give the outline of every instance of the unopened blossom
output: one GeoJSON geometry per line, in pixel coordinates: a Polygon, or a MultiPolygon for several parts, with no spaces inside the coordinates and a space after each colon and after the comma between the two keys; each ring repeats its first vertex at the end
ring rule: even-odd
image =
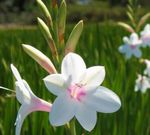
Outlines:
{"type": "Polygon", "coordinates": [[[124,54],[125,54],[126,59],[130,59],[132,55],[138,58],[140,58],[142,54],[140,48],[141,43],[142,45],[142,41],[141,41],[136,33],[132,33],[129,38],[127,37],[125,37],[123,38],[124,44],[119,47],[119,52],[123,53],[124,54]]]}
{"type": "Polygon", "coordinates": [[[150,79],[148,77],[140,75],[139,74],[137,79],[136,80],[135,89],[136,93],[138,91],[142,91],[140,92],[145,93],[148,88],[149,90],[150,86],[150,79]]]}
{"type": "Polygon", "coordinates": [[[65,124],[70,121],[73,117],[75,117],[85,130],[90,131],[94,128],[97,120],[97,112],[110,113],[115,112],[120,108],[121,104],[119,97],[113,92],[107,88],[99,85],[103,82],[105,75],[105,70],[103,66],[95,66],[88,68],[86,68],[86,66],[82,58],[78,55],[74,53],[68,53],[64,58],[62,62],[61,69],[61,74],[56,74],[48,75],[44,80],[46,86],[50,92],[57,96],[53,104],[50,115],[50,121],[53,126],[60,126],[65,124]]]}
{"type": "Polygon", "coordinates": [[[11,64],[11,69],[16,79],[17,80],[15,84],[16,84],[16,97],[19,102],[20,102],[21,106],[20,108],[17,116],[15,126],[16,124],[16,130],[15,134],[18,135],[20,135],[22,125],[24,120],[27,116],[28,115],[32,112],[37,111],[41,111],[50,112],[51,108],[52,105],[49,103],[41,99],[34,95],[34,94],[31,90],[27,82],[21,78],[21,77],[17,69],[11,64]]]}
{"type": "Polygon", "coordinates": [[[147,24],[144,28],[144,29],[141,33],[141,39],[143,42],[143,46],[142,44],[143,47],[150,46],[150,24],[147,24]]]}
{"type": "Polygon", "coordinates": [[[144,61],[146,65],[146,69],[144,70],[144,74],[149,76],[150,78],[150,60],[145,59],[144,61]]]}

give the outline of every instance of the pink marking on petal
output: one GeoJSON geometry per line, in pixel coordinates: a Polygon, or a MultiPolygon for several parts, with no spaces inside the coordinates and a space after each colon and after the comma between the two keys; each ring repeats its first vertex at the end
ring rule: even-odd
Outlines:
{"type": "Polygon", "coordinates": [[[131,49],[136,49],[136,45],[130,45],[131,49]]]}
{"type": "Polygon", "coordinates": [[[150,42],[150,35],[146,35],[142,37],[142,40],[145,42],[150,42]]]}
{"type": "Polygon", "coordinates": [[[34,102],[33,106],[35,110],[39,111],[50,112],[52,107],[52,104],[42,99],[38,98],[36,99],[34,99],[33,102],[34,102]]]}
{"type": "Polygon", "coordinates": [[[67,90],[68,90],[69,94],[71,98],[77,100],[77,101],[81,101],[85,95],[86,95],[84,86],[80,84],[72,84],[74,85],[70,85],[67,90]]]}

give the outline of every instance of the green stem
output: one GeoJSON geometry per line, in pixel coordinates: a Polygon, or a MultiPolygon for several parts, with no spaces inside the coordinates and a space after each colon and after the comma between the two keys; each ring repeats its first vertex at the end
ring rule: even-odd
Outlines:
{"type": "Polygon", "coordinates": [[[75,120],[74,118],[70,123],[70,129],[71,135],[76,135],[75,120]]]}

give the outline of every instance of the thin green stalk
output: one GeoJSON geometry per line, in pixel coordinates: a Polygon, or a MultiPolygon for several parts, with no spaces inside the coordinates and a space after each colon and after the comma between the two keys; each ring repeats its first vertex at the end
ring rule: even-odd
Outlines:
{"type": "Polygon", "coordinates": [[[76,133],[75,120],[74,118],[70,123],[70,129],[71,135],[78,135],[76,133]]]}

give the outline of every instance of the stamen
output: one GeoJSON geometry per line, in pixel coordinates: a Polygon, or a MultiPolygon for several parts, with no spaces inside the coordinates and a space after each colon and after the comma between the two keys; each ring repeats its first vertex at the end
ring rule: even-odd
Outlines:
{"type": "Polygon", "coordinates": [[[73,84],[75,85],[70,85],[68,88],[68,90],[70,97],[76,100],[81,101],[82,98],[86,95],[84,85],[80,84],[73,84]]]}

